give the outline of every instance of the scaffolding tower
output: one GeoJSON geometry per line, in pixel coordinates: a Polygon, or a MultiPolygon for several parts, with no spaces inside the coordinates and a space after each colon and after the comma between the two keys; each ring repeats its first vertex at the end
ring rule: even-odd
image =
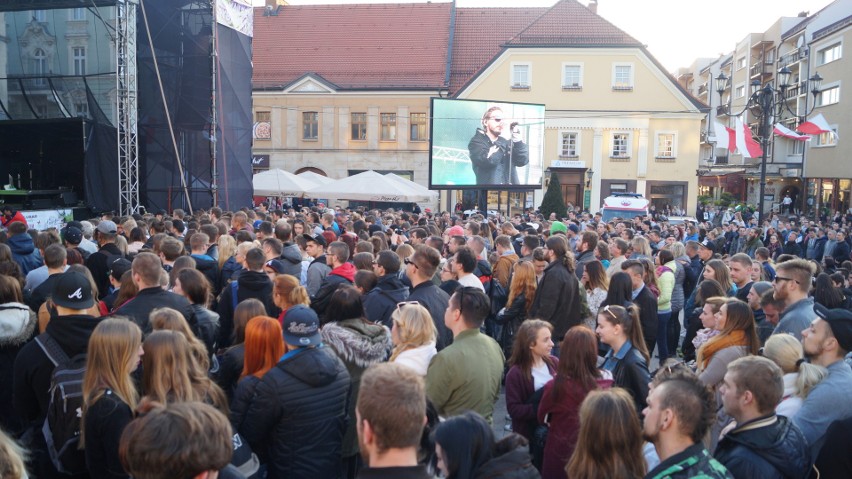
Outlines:
{"type": "Polygon", "coordinates": [[[138,140],[137,38],[136,31],[137,27],[136,20],[138,0],[116,0],[116,72],[117,136],[119,183],[119,210],[121,215],[128,215],[140,212],[140,194],[138,140]]]}

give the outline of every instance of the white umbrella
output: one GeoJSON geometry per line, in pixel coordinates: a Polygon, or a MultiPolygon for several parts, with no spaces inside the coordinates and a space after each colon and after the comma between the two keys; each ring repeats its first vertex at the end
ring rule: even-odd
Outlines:
{"type": "Polygon", "coordinates": [[[316,197],[364,201],[385,202],[427,202],[431,200],[430,196],[398,182],[374,171],[370,170],[324,185],[320,185],[308,191],[309,196],[316,197]]]}
{"type": "Polygon", "coordinates": [[[422,194],[430,196],[428,201],[436,200],[438,196],[438,192],[430,190],[420,184],[402,177],[393,173],[388,173],[384,176],[397,182],[422,194]]]}
{"type": "Polygon", "coordinates": [[[312,171],[305,171],[296,175],[297,177],[306,178],[311,181],[317,185],[327,184],[333,182],[335,180],[326,176],[321,175],[312,171]]]}
{"type": "Polygon", "coordinates": [[[316,183],[307,178],[298,176],[288,172],[278,169],[272,169],[253,175],[253,182],[254,196],[298,197],[303,196],[308,189],[318,186],[316,183]]]}

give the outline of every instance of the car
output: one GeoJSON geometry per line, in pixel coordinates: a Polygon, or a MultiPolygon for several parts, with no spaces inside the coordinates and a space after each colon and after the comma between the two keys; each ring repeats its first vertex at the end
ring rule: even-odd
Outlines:
{"type": "Polygon", "coordinates": [[[670,216],[664,221],[667,221],[669,225],[680,225],[689,222],[693,224],[697,224],[698,220],[694,217],[686,216],[670,216]]]}

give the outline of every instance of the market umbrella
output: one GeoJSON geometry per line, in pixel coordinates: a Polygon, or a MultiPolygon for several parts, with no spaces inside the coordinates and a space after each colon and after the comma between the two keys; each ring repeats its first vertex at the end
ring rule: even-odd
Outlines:
{"type": "Polygon", "coordinates": [[[307,192],[309,196],[361,201],[384,202],[426,202],[431,201],[431,196],[374,171],[370,170],[323,185],[311,189],[307,192]]]}
{"type": "Polygon", "coordinates": [[[272,169],[253,175],[253,181],[254,196],[298,197],[303,196],[308,190],[318,185],[317,183],[305,177],[298,176],[280,169],[272,169]]]}

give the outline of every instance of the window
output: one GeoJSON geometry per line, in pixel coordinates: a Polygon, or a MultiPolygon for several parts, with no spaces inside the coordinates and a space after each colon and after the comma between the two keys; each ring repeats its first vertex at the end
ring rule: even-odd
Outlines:
{"type": "Polygon", "coordinates": [[[428,141],[428,119],[426,113],[410,113],[410,141],[428,141]]]}
{"type": "Polygon", "coordinates": [[[582,89],[582,64],[563,64],[563,69],[562,88],[565,90],[578,90],[582,89]]]}
{"type": "Polygon", "coordinates": [[[737,59],[736,68],[738,70],[745,68],[747,65],[746,57],[742,56],[737,59]]]}
{"type": "Polygon", "coordinates": [[[738,85],[735,90],[735,95],[734,93],[735,98],[741,98],[745,97],[746,89],[745,85],[738,85]]]}
{"type": "Polygon", "coordinates": [[[303,140],[318,140],[318,112],[302,112],[303,122],[303,140]]]}
{"type": "Polygon", "coordinates": [[[33,13],[33,18],[38,22],[46,22],[47,20],[46,10],[34,10],[33,13]]]}
{"type": "Polygon", "coordinates": [[[78,21],[86,20],[85,19],[86,9],[84,8],[75,8],[71,9],[71,20],[78,21]]]}
{"type": "Polygon", "coordinates": [[[805,141],[791,140],[788,143],[788,155],[794,156],[803,154],[805,141]]]}
{"type": "Polygon", "coordinates": [[[367,140],[367,113],[351,113],[351,120],[352,140],[367,140]]]}
{"type": "Polygon", "coordinates": [[[380,137],[381,141],[396,141],[396,113],[380,113],[381,133],[380,137]]]}
{"type": "Polygon", "coordinates": [[[35,85],[42,86],[46,85],[46,80],[42,77],[47,74],[47,63],[46,54],[44,50],[40,48],[36,48],[33,53],[31,74],[37,77],[34,81],[35,85]]]}
{"type": "Polygon", "coordinates": [[[633,91],[633,64],[614,64],[613,69],[612,89],[615,91],[633,91]]]}
{"type": "Polygon", "coordinates": [[[74,47],[72,50],[74,75],[81,76],[86,75],[86,47],[74,47]]]}
{"type": "Polygon", "coordinates": [[[817,147],[822,147],[835,146],[837,143],[837,126],[831,126],[831,132],[821,133],[817,138],[817,147]]]}
{"type": "Polygon", "coordinates": [[[818,65],[823,65],[830,62],[840,59],[842,54],[842,44],[839,42],[819,50],[817,54],[817,59],[818,65]]]}
{"type": "Polygon", "coordinates": [[[561,145],[560,152],[560,156],[565,157],[578,157],[578,132],[562,132],[561,145]]]}
{"type": "Polygon", "coordinates": [[[628,133],[614,133],[612,136],[612,143],[611,158],[629,158],[630,134],[628,133]]]}
{"type": "Polygon", "coordinates": [[[839,96],[840,86],[832,86],[834,87],[824,88],[819,94],[816,101],[816,106],[825,106],[837,103],[839,102],[839,96]]]}
{"type": "Polygon", "coordinates": [[[511,89],[529,89],[531,81],[531,65],[527,63],[522,64],[512,64],[511,69],[512,74],[511,81],[511,89]]]}
{"type": "Polygon", "coordinates": [[[88,106],[87,102],[83,101],[84,102],[76,102],[74,105],[75,110],[77,118],[78,117],[88,117],[88,106]]]}
{"type": "Polygon", "coordinates": [[[258,111],[256,112],[255,113],[255,122],[267,122],[271,121],[271,115],[269,111],[258,111]]]}
{"type": "Polygon", "coordinates": [[[656,158],[667,159],[674,159],[676,156],[676,146],[675,133],[660,133],[657,135],[656,158]]]}

